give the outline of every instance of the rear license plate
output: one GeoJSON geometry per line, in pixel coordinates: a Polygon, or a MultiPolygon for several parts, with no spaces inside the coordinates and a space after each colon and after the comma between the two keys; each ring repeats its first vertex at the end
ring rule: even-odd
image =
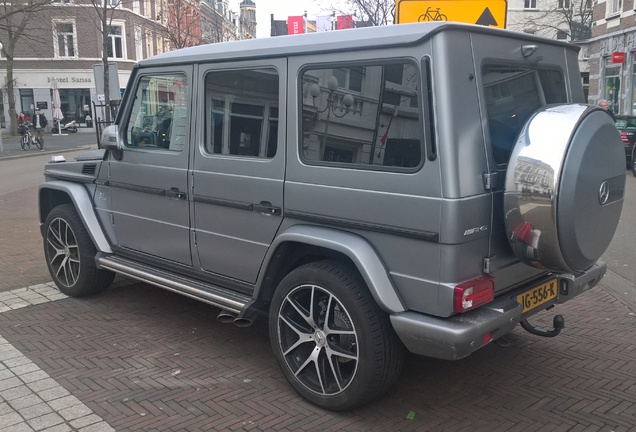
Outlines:
{"type": "Polygon", "coordinates": [[[517,302],[523,307],[523,314],[557,297],[557,279],[552,279],[547,282],[529,290],[521,294],[516,297],[517,302]]]}

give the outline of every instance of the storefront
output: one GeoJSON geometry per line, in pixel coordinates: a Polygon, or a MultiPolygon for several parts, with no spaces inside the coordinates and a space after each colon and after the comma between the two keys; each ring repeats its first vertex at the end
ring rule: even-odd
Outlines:
{"type": "Polygon", "coordinates": [[[607,99],[614,114],[621,114],[636,115],[636,30],[631,32],[605,36],[592,42],[590,51],[600,53],[594,58],[590,58],[590,103],[603,99],[607,99]],[[597,96],[593,99],[593,90],[597,91],[597,96]]]}
{"type": "MultiPolygon", "coordinates": [[[[53,90],[56,86],[59,91],[62,112],[64,116],[63,122],[75,120],[80,127],[92,128],[94,124],[93,102],[100,105],[96,92],[92,70],[70,70],[66,71],[54,70],[15,70],[13,75],[17,77],[15,90],[16,102],[16,112],[24,111],[31,117],[36,108],[40,108],[47,119],[51,120],[53,111],[53,90]]],[[[0,123],[8,123],[8,102],[5,93],[0,99],[0,123]]],[[[130,74],[129,70],[118,72],[120,86],[125,87],[130,74]]]]}

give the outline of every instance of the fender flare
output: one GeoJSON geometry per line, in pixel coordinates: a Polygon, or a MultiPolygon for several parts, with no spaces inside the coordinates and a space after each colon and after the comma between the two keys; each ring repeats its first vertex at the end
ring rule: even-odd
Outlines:
{"type": "MultiPolygon", "coordinates": [[[[263,268],[267,269],[278,247],[287,242],[300,243],[324,248],[342,253],[351,259],[362,276],[377,304],[388,313],[396,313],[406,311],[403,303],[399,297],[396,290],[382,261],[370,243],[360,236],[350,233],[332,229],[308,225],[295,225],[276,237],[265,258],[263,268]]],[[[254,298],[258,298],[267,272],[263,271],[259,275],[257,283],[257,289],[254,294],[254,298]]]]}
{"type": "Polygon", "coordinates": [[[84,186],[76,183],[61,181],[49,181],[40,185],[38,193],[38,198],[40,227],[42,232],[45,219],[42,210],[42,201],[44,191],[49,190],[59,191],[65,193],[71,200],[91,238],[97,250],[104,253],[112,253],[110,245],[105,236],[95,213],[92,200],[88,192],[84,186]]]}

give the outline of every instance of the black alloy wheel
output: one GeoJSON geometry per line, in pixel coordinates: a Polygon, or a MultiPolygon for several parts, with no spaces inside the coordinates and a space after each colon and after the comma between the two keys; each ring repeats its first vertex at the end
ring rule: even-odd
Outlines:
{"type": "Polygon", "coordinates": [[[97,293],[110,285],[115,276],[113,272],[97,269],[95,262],[96,249],[89,235],[73,205],[69,204],[64,204],[54,208],[49,214],[45,223],[44,246],[45,259],[51,276],[53,280],[62,293],[74,297],[81,297],[97,293]]]}
{"type": "Polygon", "coordinates": [[[399,375],[404,356],[404,348],[390,324],[388,314],[380,309],[357,271],[336,261],[320,261],[304,265],[294,270],[283,279],[273,297],[270,312],[270,336],[273,349],[285,377],[300,395],[322,408],[337,411],[352,409],[378,397],[391,387],[399,375]]]}

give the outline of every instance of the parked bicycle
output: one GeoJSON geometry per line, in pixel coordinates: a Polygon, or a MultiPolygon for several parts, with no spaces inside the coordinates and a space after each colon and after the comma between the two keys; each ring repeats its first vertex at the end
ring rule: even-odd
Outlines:
{"type": "Polygon", "coordinates": [[[447,21],[447,16],[443,14],[439,13],[441,8],[434,9],[430,7],[426,8],[426,12],[418,17],[418,22],[435,21],[447,21]]]}
{"type": "Polygon", "coordinates": [[[23,124],[18,127],[18,132],[21,136],[20,142],[22,150],[26,151],[30,149],[33,144],[35,144],[37,148],[41,150],[43,149],[43,145],[42,141],[38,138],[33,136],[30,129],[31,124],[23,124]]]}

